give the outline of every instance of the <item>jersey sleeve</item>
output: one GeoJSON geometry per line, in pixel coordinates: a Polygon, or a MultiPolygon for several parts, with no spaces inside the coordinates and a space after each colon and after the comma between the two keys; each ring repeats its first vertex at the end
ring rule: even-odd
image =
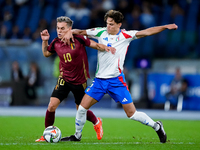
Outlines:
{"type": "Polygon", "coordinates": [[[133,40],[137,39],[136,34],[138,31],[137,30],[133,30],[125,31],[127,30],[122,30],[123,34],[125,37],[126,38],[130,38],[128,39],[133,40]]]}
{"type": "Polygon", "coordinates": [[[98,27],[100,28],[94,28],[86,30],[86,32],[90,39],[91,38],[98,39],[101,35],[101,34],[108,29],[104,28],[106,27],[102,28],[98,27]]]}
{"type": "Polygon", "coordinates": [[[137,39],[136,34],[138,31],[136,30],[130,30],[132,31],[128,31],[131,33],[132,37],[133,40],[137,39]]]}
{"type": "Polygon", "coordinates": [[[52,53],[53,53],[57,52],[55,51],[55,47],[54,46],[57,39],[55,38],[50,44],[47,48],[48,51],[52,53]]]}
{"type": "Polygon", "coordinates": [[[85,46],[90,46],[90,40],[87,36],[77,35],[76,36],[76,37],[81,39],[81,41],[79,39],[79,42],[83,44],[85,46]],[[82,40],[84,42],[81,42],[82,40]]]}

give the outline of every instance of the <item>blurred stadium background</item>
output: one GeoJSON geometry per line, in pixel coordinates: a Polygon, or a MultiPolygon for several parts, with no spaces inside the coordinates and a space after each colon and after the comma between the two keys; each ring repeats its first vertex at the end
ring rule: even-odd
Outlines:
{"type": "MultiPolygon", "coordinates": [[[[189,81],[188,97],[183,103],[183,110],[200,110],[200,59],[200,0],[106,0],[15,0],[0,0],[0,106],[10,106],[11,100],[13,105],[33,105],[40,106],[47,105],[52,91],[56,82],[56,78],[53,74],[55,70],[53,66],[56,55],[50,58],[46,58],[42,56],[40,33],[43,29],[49,29],[50,36],[49,44],[56,36],[56,17],[65,15],[71,18],[74,22],[73,28],[84,29],[95,27],[101,27],[105,26],[103,19],[105,12],[110,9],[118,10],[122,12],[125,18],[123,24],[123,28],[127,29],[140,30],[150,27],[172,23],[178,24],[178,30],[174,31],[165,31],[159,34],[134,41],[130,44],[125,63],[125,72],[127,80],[133,100],[138,108],[154,108],[163,109],[165,100],[164,95],[169,89],[169,84],[173,77],[176,67],[180,67],[182,73],[189,81]],[[24,90],[25,86],[24,83],[13,83],[11,79],[11,68],[13,61],[18,61],[21,69],[24,76],[29,76],[30,62],[36,62],[39,67],[40,73],[40,82],[36,89],[37,96],[36,100],[31,100],[26,98],[24,90]]],[[[89,85],[94,77],[96,66],[96,59],[97,51],[87,48],[91,79],[87,80],[89,85]]],[[[116,108],[120,107],[113,102],[106,94],[104,98],[96,107],[109,107],[116,108]]],[[[74,106],[72,96],[73,95],[69,95],[68,101],[64,102],[62,105],[67,107],[74,106]]]]}

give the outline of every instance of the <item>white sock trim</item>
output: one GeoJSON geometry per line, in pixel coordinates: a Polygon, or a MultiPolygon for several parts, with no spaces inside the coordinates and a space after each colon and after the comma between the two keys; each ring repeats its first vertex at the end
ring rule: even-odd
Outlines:
{"type": "Polygon", "coordinates": [[[80,105],[79,106],[78,110],[81,111],[87,111],[87,109],[86,109],[80,105]]]}
{"type": "Polygon", "coordinates": [[[141,122],[141,123],[146,125],[149,126],[154,127],[155,122],[145,113],[143,112],[134,111],[136,112],[130,117],[130,119],[141,122]]]}
{"type": "Polygon", "coordinates": [[[77,132],[73,135],[78,139],[80,139],[82,135],[81,132],[77,132]]]}
{"type": "Polygon", "coordinates": [[[133,120],[135,120],[134,117],[137,112],[136,110],[135,113],[130,117],[129,118],[133,120]]]}
{"type": "Polygon", "coordinates": [[[157,123],[155,121],[154,127],[153,127],[155,131],[158,131],[159,130],[161,126],[157,123]]]}
{"type": "Polygon", "coordinates": [[[98,118],[97,121],[97,122],[94,126],[98,124],[99,122],[98,118]]]}

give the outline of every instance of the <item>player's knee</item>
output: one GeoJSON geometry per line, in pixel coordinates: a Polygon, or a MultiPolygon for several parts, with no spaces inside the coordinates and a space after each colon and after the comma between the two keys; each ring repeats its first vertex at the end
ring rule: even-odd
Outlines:
{"type": "Polygon", "coordinates": [[[48,106],[48,110],[51,112],[54,112],[56,110],[57,106],[58,105],[54,105],[56,104],[50,102],[48,106]]]}
{"type": "Polygon", "coordinates": [[[50,112],[54,112],[56,110],[60,103],[60,100],[56,98],[53,98],[51,97],[48,107],[48,109],[50,112]]]}
{"type": "Polygon", "coordinates": [[[132,115],[133,116],[134,113],[129,113],[131,114],[127,114],[127,116],[129,119],[132,115]]]}
{"type": "Polygon", "coordinates": [[[129,118],[133,116],[136,111],[135,110],[131,110],[127,112],[126,113],[127,117],[129,118]]]}
{"type": "Polygon", "coordinates": [[[48,107],[48,111],[53,112],[57,109],[56,108],[53,104],[49,104],[48,107]]]}
{"type": "Polygon", "coordinates": [[[80,105],[79,104],[78,113],[83,114],[87,112],[87,109],[86,109],[80,105]]]}

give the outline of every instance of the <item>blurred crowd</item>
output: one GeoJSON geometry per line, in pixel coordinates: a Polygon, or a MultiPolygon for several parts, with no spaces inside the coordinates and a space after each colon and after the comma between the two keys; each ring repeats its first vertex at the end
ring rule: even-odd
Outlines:
{"type": "Polygon", "coordinates": [[[36,90],[41,84],[41,77],[39,68],[36,62],[31,62],[29,68],[29,72],[27,76],[23,74],[23,72],[18,62],[16,61],[15,60],[12,64],[11,73],[12,92],[12,100],[10,105],[16,105],[19,100],[18,99],[20,98],[22,102],[20,103],[23,104],[28,104],[30,100],[36,100],[37,98],[37,94],[36,90]]]}
{"type": "Polygon", "coordinates": [[[0,0],[0,40],[9,39],[20,39],[29,40],[37,42],[41,42],[40,33],[43,29],[48,29],[50,33],[50,41],[56,37],[56,17],[64,15],[70,17],[74,22],[73,28],[85,29],[95,27],[101,27],[105,26],[104,17],[106,11],[113,9],[121,11],[125,17],[122,28],[129,29],[140,30],[154,26],[175,23],[180,27],[176,32],[167,31],[155,36],[140,40],[129,46],[137,50],[129,54],[135,58],[139,57],[162,58],[185,58],[183,57],[192,58],[200,58],[200,11],[200,0],[56,0],[0,0]],[[141,50],[139,54],[138,48],[141,50]]]}

